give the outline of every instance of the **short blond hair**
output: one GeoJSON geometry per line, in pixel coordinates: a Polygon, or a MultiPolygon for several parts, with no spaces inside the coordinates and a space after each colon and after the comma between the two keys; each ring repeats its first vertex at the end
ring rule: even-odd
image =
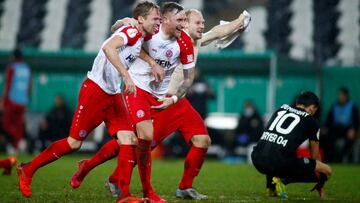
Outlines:
{"type": "Polygon", "coordinates": [[[188,23],[189,21],[190,15],[193,13],[197,13],[201,14],[201,12],[199,10],[195,9],[187,9],[185,12],[188,23]]]}

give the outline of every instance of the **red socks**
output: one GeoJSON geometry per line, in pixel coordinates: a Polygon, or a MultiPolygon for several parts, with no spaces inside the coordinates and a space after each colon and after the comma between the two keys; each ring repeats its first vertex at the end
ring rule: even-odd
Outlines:
{"type": "Polygon", "coordinates": [[[151,170],[151,141],[144,140],[139,138],[138,143],[136,149],[136,158],[138,166],[139,173],[142,184],[143,192],[144,196],[147,196],[148,193],[152,191],[152,187],[150,182],[151,170]]]}
{"type": "Polygon", "coordinates": [[[101,147],[98,151],[91,159],[86,162],[85,167],[86,172],[90,171],[90,170],[99,165],[110,159],[111,159],[117,155],[118,155],[119,151],[119,145],[116,139],[112,139],[101,147]]]}
{"type": "MultiPolygon", "coordinates": [[[[131,195],[129,186],[130,186],[131,177],[133,169],[135,162],[135,146],[133,145],[120,145],[120,151],[118,157],[118,164],[115,170],[117,172],[118,176],[118,185],[121,192],[121,198],[124,198],[131,195]]],[[[111,179],[110,182],[112,182],[111,179]]]]}
{"type": "Polygon", "coordinates": [[[54,142],[47,148],[36,157],[27,165],[24,168],[25,174],[31,177],[32,177],[34,173],[35,173],[37,169],[54,161],[58,159],[64,155],[69,153],[73,151],[68,143],[67,138],[62,139],[54,142]]]}
{"type": "Polygon", "coordinates": [[[112,173],[109,177],[109,181],[114,184],[117,184],[119,179],[119,176],[118,176],[121,171],[119,169],[119,164],[117,164],[116,167],[112,173]]]}
{"type": "Polygon", "coordinates": [[[187,189],[192,187],[193,182],[194,178],[198,175],[204,161],[206,152],[207,152],[207,148],[200,148],[193,146],[192,146],[189,151],[186,157],[184,165],[184,171],[182,179],[179,186],[180,189],[187,189]]]}

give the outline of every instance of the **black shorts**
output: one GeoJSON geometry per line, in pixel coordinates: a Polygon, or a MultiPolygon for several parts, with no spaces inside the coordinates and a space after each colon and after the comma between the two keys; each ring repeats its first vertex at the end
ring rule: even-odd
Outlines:
{"type": "Polygon", "coordinates": [[[274,153],[261,154],[254,152],[251,155],[253,163],[256,169],[261,173],[268,175],[280,177],[289,177],[298,176],[306,174],[312,174],[315,172],[316,162],[314,159],[308,158],[299,158],[295,156],[291,157],[287,157],[274,153]]]}

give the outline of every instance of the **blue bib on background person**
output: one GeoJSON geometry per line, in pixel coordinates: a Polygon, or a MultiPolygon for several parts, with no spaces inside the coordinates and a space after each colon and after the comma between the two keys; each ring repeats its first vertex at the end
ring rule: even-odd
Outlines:
{"type": "Polygon", "coordinates": [[[352,123],[352,113],[353,103],[350,101],[345,104],[346,105],[340,106],[341,105],[336,105],[334,109],[334,124],[337,126],[341,126],[346,127],[351,125],[352,123]]]}
{"type": "Polygon", "coordinates": [[[29,66],[25,63],[22,62],[18,63],[14,63],[13,66],[13,75],[10,88],[9,91],[9,97],[11,101],[20,105],[27,105],[29,100],[29,91],[30,75],[31,75],[29,66]]]}

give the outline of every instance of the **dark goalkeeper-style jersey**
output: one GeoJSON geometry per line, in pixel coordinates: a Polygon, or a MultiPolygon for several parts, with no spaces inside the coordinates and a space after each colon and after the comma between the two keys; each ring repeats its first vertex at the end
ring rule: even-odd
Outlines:
{"type": "Polygon", "coordinates": [[[295,156],[296,150],[304,141],[308,139],[314,141],[319,141],[319,125],[317,121],[308,113],[301,109],[292,107],[288,105],[284,104],[273,114],[266,127],[257,145],[254,149],[256,153],[269,156],[278,155],[287,157],[290,156],[295,156]]]}

